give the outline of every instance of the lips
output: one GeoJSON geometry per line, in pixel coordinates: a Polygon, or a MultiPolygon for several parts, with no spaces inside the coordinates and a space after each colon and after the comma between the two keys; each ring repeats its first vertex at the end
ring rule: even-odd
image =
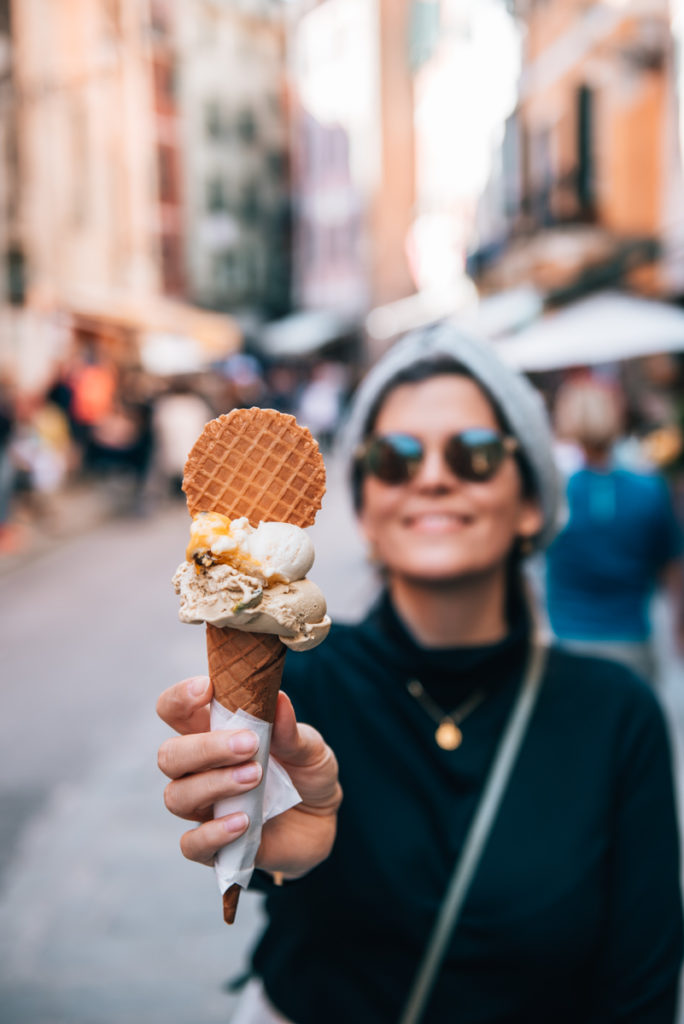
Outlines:
{"type": "Polygon", "coordinates": [[[473,517],[465,514],[452,512],[421,512],[406,516],[403,520],[404,525],[410,529],[425,533],[434,534],[453,533],[473,523],[473,517]]]}

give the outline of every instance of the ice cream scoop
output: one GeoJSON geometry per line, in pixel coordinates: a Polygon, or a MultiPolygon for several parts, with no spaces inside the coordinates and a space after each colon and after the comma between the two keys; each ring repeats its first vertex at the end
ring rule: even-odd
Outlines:
{"type": "Polygon", "coordinates": [[[246,517],[231,519],[218,512],[202,512],[194,517],[191,527],[191,537],[186,554],[187,559],[205,568],[218,563],[228,564],[264,582],[290,582],[304,578],[314,562],[313,544],[304,530],[293,524],[281,522],[260,522],[256,528],[251,526],[246,517]]]}
{"type": "Polygon", "coordinates": [[[263,585],[258,578],[242,573],[228,564],[217,564],[197,571],[194,565],[185,560],[178,568],[173,578],[174,588],[181,599],[180,620],[187,623],[207,623],[220,628],[230,628],[251,632],[277,635],[287,647],[297,651],[309,650],[323,641],[329,632],[330,624],[324,596],[316,584],[307,579],[263,585]]]}

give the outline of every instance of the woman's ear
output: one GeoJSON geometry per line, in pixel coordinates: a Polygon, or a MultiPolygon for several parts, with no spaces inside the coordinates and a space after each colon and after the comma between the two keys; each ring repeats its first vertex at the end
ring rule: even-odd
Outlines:
{"type": "Polygon", "coordinates": [[[534,538],[541,532],[544,522],[543,512],[539,503],[536,499],[523,499],[519,516],[518,523],[517,535],[521,544],[521,549],[526,544],[531,546],[534,538]]]}

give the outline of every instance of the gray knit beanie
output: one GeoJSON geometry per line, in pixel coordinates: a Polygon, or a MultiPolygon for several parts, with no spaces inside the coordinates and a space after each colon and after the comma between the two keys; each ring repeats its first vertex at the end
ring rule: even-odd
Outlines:
{"type": "Polygon", "coordinates": [[[541,504],[545,524],[535,542],[538,548],[546,547],[556,532],[560,497],[560,481],[553,454],[551,430],[542,397],[526,378],[503,363],[491,344],[464,334],[453,324],[442,322],[407,333],[370,370],[356,391],[341,438],[342,449],[348,464],[352,463],[355,451],[367,432],[369,418],[379,397],[397,376],[418,362],[441,357],[448,357],[461,364],[491,398],[519,443],[522,454],[531,471],[535,491],[541,504]]]}

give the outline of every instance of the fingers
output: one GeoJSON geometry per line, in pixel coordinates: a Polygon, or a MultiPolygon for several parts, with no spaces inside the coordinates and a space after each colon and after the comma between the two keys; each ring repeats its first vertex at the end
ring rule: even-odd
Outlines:
{"type": "Polygon", "coordinates": [[[207,676],[195,676],[178,683],[164,691],[157,702],[157,712],[160,718],[177,732],[183,734],[209,731],[209,713],[208,704],[214,692],[207,676]]]}
{"type": "Polygon", "coordinates": [[[211,769],[233,765],[243,762],[255,754],[258,748],[258,739],[255,733],[250,730],[218,730],[211,732],[206,732],[169,738],[160,746],[158,754],[158,764],[161,771],[171,779],[176,779],[186,775],[211,769]]]}
{"type": "Polygon", "coordinates": [[[248,762],[233,767],[210,770],[171,781],[167,786],[164,793],[164,799],[167,809],[179,817],[191,820],[201,820],[210,816],[217,801],[249,791],[260,783],[262,776],[262,768],[257,762],[248,762]]]}
{"type": "Polygon", "coordinates": [[[242,812],[238,812],[229,816],[207,822],[185,833],[181,838],[180,843],[181,851],[187,859],[207,865],[211,865],[218,851],[224,846],[233,841],[243,834],[248,826],[249,822],[247,815],[242,812]]]}

